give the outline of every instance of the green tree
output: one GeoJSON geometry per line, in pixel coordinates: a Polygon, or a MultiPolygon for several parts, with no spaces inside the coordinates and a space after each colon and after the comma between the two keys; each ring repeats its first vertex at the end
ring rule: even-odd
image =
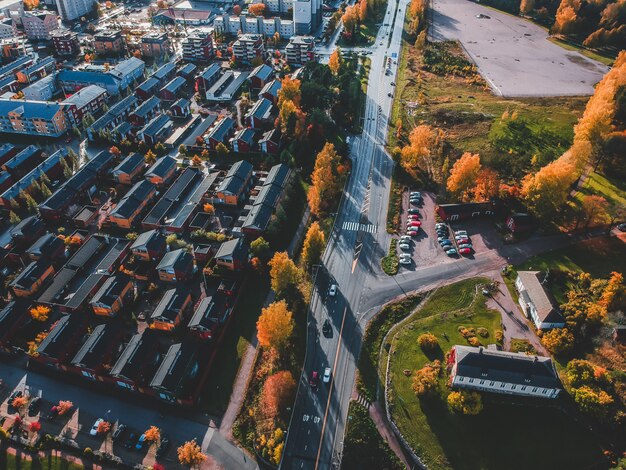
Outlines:
{"type": "Polygon", "coordinates": [[[216,152],[221,158],[225,157],[229,154],[229,150],[228,147],[221,142],[216,146],[216,152]]]}
{"type": "Polygon", "coordinates": [[[270,249],[270,245],[263,237],[259,237],[250,243],[250,248],[252,253],[256,256],[262,259],[266,259],[269,253],[270,249]]]}
{"type": "Polygon", "coordinates": [[[469,415],[476,415],[480,413],[483,407],[481,395],[478,392],[462,390],[460,391],[454,391],[449,394],[447,400],[449,408],[454,412],[469,415]]]}

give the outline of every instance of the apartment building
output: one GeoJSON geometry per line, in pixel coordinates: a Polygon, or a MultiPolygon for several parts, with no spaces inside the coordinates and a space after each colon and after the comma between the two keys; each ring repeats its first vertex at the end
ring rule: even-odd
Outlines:
{"type": "Polygon", "coordinates": [[[58,56],[65,57],[74,56],[80,52],[80,45],[77,33],[66,29],[58,29],[51,31],[50,35],[56,55],[58,56]]]}
{"type": "Polygon", "coordinates": [[[71,21],[90,14],[93,12],[96,0],[56,0],[57,6],[62,19],[65,21],[71,21]]]}
{"type": "Polygon", "coordinates": [[[106,30],[98,33],[94,36],[94,48],[97,54],[101,56],[120,56],[125,52],[124,41],[120,30],[106,30]]]}
{"type": "Polygon", "coordinates": [[[214,49],[213,40],[210,34],[205,32],[195,30],[191,32],[182,44],[183,56],[183,60],[191,62],[208,62],[214,56],[214,49]]]}
{"type": "Polygon", "coordinates": [[[233,45],[233,54],[236,60],[243,63],[251,63],[254,59],[263,57],[264,51],[263,39],[261,35],[257,34],[243,34],[237,39],[233,45]]]}
{"type": "Polygon", "coordinates": [[[25,34],[28,39],[37,41],[44,40],[50,40],[51,36],[50,33],[59,27],[59,22],[56,14],[48,11],[42,11],[38,12],[24,12],[20,18],[25,34]]]}
{"type": "Polygon", "coordinates": [[[295,36],[290,39],[289,43],[286,47],[286,61],[291,64],[303,65],[310,61],[314,61],[316,57],[315,52],[315,45],[314,38],[310,36],[295,36]]]}
{"type": "Polygon", "coordinates": [[[68,123],[62,105],[52,102],[20,100],[21,101],[0,99],[0,133],[18,134],[40,136],[58,137],[65,133],[68,129],[68,123]]]}

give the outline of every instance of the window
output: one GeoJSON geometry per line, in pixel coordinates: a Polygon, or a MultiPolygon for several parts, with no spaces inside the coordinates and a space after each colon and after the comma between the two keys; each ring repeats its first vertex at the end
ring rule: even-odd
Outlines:
{"type": "Polygon", "coordinates": [[[533,387],[532,392],[535,393],[537,392],[537,387],[533,387]]]}
{"type": "Polygon", "coordinates": [[[505,383],[504,382],[500,384],[500,387],[503,388],[505,387],[505,383]]]}
{"type": "Polygon", "coordinates": [[[522,386],[521,389],[521,391],[525,391],[527,387],[526,386],[522,386]]]}
{"type": "Polygon", "coordinates": [[[516,389],[517,385],[512,385],[511,389],[514,390],[516,389]]]}
{"type": "Polygon", "coordinates": [[[495,382],[493,381],[491,381],[489,385],[492,387],[494,386],[495,382]]]}
{"type": "Polygon", "coordinates": [[[480,380],[479,384],[482,385],[483,385],[485,381],[484,380],[480,380]]]}
{"type": "Polygon", "coordinates": [[[469,383],[473,383],[475,381],[473,380],[475,379],[471,378],[469,379],[469,383]]]}

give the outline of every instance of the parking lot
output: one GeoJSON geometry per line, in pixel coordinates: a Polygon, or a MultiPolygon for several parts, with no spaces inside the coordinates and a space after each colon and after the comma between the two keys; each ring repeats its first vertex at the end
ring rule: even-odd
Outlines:
{"type": "Polygon", "coordinates": [[[574,51],[569,51],[549,41],[547,30],[527,20],[489,8],[468,0],[434,0],[431,33],[435,40],[459,40],[484,77],[496,94],[508,97],[568,96],[591,95],[595,85],[609,68],[574,51]]]}

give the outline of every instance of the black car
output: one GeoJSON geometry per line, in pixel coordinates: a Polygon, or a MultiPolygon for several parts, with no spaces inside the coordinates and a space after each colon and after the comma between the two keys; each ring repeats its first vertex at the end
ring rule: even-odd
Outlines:
{"type": "Polygon", "coordinates": [[[327,319],[326,319],[323,324],[322,329],[324,336],[329,337],[332,335],[332,328],[329,320],[327,319]]]}
{"type": "Polygon", "coordinates": [[[408,214],[413,215],[420,215],[419,209],[414,208],[410,208],[409,210],[408,208],[408,214]]]}
{"type": "Polygon", "coordinates": [[[163,457],[167,452],[169,449],[171,443],[170,442],[169,438],[166,436],[162,436],[161,439],[160,444],[156,451],[156,457],[159,458],[163,457]]]}
{"type": "Polygon", "coordinates": [[[128,427],[124,424],[119,424],[114,432],[113,431],[112,438],[114,440],[119,440],[125,433],[128,427]]]}
{"type": "Polygon", "coordinates": [[[626,232],[626,223],[622,223],[618,225],[617,226],[618,230],[623,231],[621,232],[626,232]]]}
{"type": "Polygon", "coordinates": [[[29,414],[34,415],[38,412],[41,405],[41,399],[40,397],[36,397],[31,400],[31,401],[28,408],[29,414]]]}
{"type": "Polygon", "coordinates": [[[129,449],[134,448],[135,445],[137,441],[138,437],[135,433],[131,433],[128,439],[124,445],[125,448],[129,449]]]}

